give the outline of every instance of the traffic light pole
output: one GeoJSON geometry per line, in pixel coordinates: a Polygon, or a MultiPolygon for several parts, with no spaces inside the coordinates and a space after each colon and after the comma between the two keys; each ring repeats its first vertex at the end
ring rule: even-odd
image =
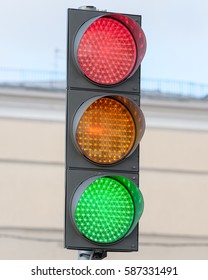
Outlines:
{"type": "Polygon", "coordinates": [[[94,252],[95,251],[88,251],[82,250],[78,250],[78,260],[92,260],[92,256],[94,252]]]}
{"type": "Polygon", "coordinates": [[[92,251],[78,250],[78,260],[100,260],[105,258],[106,256],[107,258],[107,252],[102,250],[100,251],[92,251]]]}

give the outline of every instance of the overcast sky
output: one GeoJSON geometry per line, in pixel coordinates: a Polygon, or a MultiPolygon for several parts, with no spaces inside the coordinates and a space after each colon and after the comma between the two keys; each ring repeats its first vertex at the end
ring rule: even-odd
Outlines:
{"type": "Polygon", "coordinates": [[[110,12],[122,12],[132,14],[141,14],[143,18],[142,21],[142,26],[147,38],[147,52],[142,63],[142,76],[148,78],[154,78],[175,80],[190,81],[201,83],[208,83],[208,4],[207,0],[190,1],[186,0],[177,0],[173,1],[161,0],[130,0],[126,1],[110,0],[101,1],[65,0],[54,1],[44,0],[2,0],[0,3],[0,67],[28,69],[54,70],[54,53],[56,48],[61,51],[58,61],[58,69],[65,72],[66,54],[66,36],[67,8],[77,8],[83,5],[93,5],[100,9],[106,9],[110,12]]]}

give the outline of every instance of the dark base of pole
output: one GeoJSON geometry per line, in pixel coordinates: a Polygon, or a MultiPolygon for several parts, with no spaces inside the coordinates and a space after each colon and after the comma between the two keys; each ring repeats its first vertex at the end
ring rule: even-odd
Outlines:
{"type": "Polygon", "coordinates": [[[78,260],[101,260],[105,258],[106,256],[107,258],[107,252],[105,251],[89,251],[79,250],[78,253],[78,260]]]}

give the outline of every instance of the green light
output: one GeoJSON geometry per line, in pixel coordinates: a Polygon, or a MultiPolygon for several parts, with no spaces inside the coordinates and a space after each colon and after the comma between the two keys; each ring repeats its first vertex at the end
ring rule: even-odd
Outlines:
{"type": "Polygon", "coordinates": [[[74,214],[74,219],[77,227],[82,234],[87,238],[95,242],[102,243],[112,243],[117,241],[131,232],[137,223],[139,218],[141,215],[143,210],[143,201],[141,193],[139,191],[137,186],[130,181],[130,180],[120,176],[113,176],[111,177],[101,177],[95,180],[88,186],[84,190],[78,200],[74,214]],[[135,201],[141,199],[142,204],[138,206],[141,208],[138,216],[138,210],[135,210],[135,201]]]}

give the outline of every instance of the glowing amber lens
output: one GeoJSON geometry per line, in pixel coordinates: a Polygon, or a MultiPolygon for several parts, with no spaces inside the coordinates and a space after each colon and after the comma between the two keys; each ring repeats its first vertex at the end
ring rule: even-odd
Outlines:
{"type": "Polygon", "coordinates": [[[83,154],[89,159],[96,163],[103,164],[110,164],[115,163],[127,156],[134,144],[136,131],[134,120],[128,109],[121,103],[113,98],[103,97],[92,103],[82,115],[77,126],[76,135],[76,140],[79,147],[83,154]]]}

